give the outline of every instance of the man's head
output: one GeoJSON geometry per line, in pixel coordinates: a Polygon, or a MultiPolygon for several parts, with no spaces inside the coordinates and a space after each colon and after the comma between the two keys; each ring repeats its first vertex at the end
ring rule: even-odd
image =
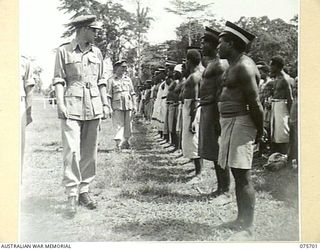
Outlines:
{"type": "Polygon", "coordinates": [[[173,75],[173,79],[176,80],[180,80],[182,76],[182,64],[179,64],[174,67],[173,75]]]}
{"type": "Polygon", "coordinates": [[[271,59],[270,64],[270,70],[271,76],[275,76],[281,72],[283,70],[284,64],[285,63],[283,58],[280,56],[275,56],[271,59]]]}
{"type": "Polygon", "coordinates": [[[210,56],[214,54],[216,49],[218,45],[219,37],[220,32],[219,32],[208,27],[205,27],[205,32],[203,38],[202,36],[201,45],[201,50],[203,51],[203,55],[206,56],[210,56]]]}
{"type": "Polygon", "coordinates": [[[189,49],[187,52],[187,58],[186,65],[187,69],[191,69],[189,68],[194,67],[198,65],[199,65],[199,64],[201,60],[201,55],[199,51],[200,50],[194,49],[189,49]]]}
{"type": "Polygon", "coordinates": [[[146,80],[145,84],[146,88],[146,89],[150,89],[152,85],[152,81],[150,80],[146,80]]]}
{"type": "Polygon", "coordinates": [[[69,24],[70,28],[75,29],[76,33],[79,38],[84,40],[84,41],[89,43],[93,43],[96,35],[97,30],[101,29],[100,25],[96,22],[96,16],[92,15],[82,15],[73,19],[69,24]]]}
{"type": "Polygon", "coordinates": [[[167,77],[171,78],[173,75],[173,70],[174,68],[177,64],[178,63],[172,60],[167,60],[165,64],[166,68],[166,73],[167,77]]]}
{"type": "Polygon", "coordinates": [[[159,71],[159,81],[160,81],[164,80],[166,73],[166,69],[164,67],[160,66],[157,70],[159,71]]]}
{"type": "Polygon", "coordinates": [[[219,36],[219,40],[218,51],[220,58],[227,59],[234,52],[241,53],[246,51],[247,47],[247,45],[253,41],[255,37],[254,35],[250,33],[236,25],[228,21],[227,20],[226,25],[226,26],[223,32],[221,32],[219,36]]]}
{"type": "Polygon", "coordinates": [[[122,76],[127,70],[127,64],[126,60],[120,60],[116,62],[113,67],[114,73],[118,76],[122,76]]]}

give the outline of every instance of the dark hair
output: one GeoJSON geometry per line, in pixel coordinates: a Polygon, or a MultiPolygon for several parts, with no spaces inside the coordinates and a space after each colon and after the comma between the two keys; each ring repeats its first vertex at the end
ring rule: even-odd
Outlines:
{"type": "Polygon", "coordinates": [[[284,59],[280,56],[276,56],[272,57],[271,61],[271,65],[274,65],[280,68],[281,69],[283,68],[285,63],[284,64],[284,59]]]}
{"type": "Polygon", "coordinates": [[[196,49],[190,49],[189,51],[188,49],[187,56],[187,60],[190,60],[194,65],[198,65],[199,64],[201,60],[201,56],[200,52],[196,49]]]}
{"type": "Polygon", "coordinates": [[[221,35],[226,42],[228,42],[232,41],[233,43],[234,48],[239,52],[245,52],[247,49],[247,44],[237,36],[229,32],[227,32],[221,35]]]}

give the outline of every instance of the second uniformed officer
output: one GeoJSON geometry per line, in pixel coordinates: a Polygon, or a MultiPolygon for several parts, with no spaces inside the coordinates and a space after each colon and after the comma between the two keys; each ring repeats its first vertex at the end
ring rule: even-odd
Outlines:
{"type": "Polygon", "coordinates": [[[125,75],[127,68],[127,64],[125,60],[120,60],[122,61],[117,61],[114,65],[114,74],[108,81],[107,91],[107,95],[113,111],[113,125],[115,130],[115,134],[114,141],[115,139],[117,149],[126,148],[128,149],[130,147],[129,140],[131,136],[132,128],[132,112],[135,112],[136,103],[135,102],[135,94],[132,82],[130,78],[125,75]]]}
{"type": "Polygon", "coordinates": [[[56,91],[58,112],[58,116],[61,120],[64,171],[63,182],[68,198],[68,210],[73,216],[76,211],[77,197],[79,204],[94,210],[98,205],[89,195],[89,186],[96,174],[97,147],[97,143],[100,119],[109,115],[110,110],[107,104],[106,92],[106,81],[103,77],[103,60],[101,52],[93,43],[98,26],[95,21],[95,16],[90,15],[76,17],[70,24],[71,28],[75,29],[76,35],[75,39],[68,43],[61,45],[57,50],[53,82],[56,91]]]}

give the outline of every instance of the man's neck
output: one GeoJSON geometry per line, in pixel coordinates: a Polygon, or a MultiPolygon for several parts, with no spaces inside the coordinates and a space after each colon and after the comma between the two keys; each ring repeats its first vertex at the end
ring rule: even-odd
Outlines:
{"type": "Polygon", "coordinates": [[[213,51],[209,51],[211,52],[207,55],[205,55],[208,59],[209,60],[213,60],[217,58],[218,58],[218,56],[216,52],[216,50],[211,50],[213,51]]]}
{"type": "Polygon", "coordinates": [[[244,54],[234,50],[227,59],[230,66],[235,64],[240,58],[240,57],[244,54]]]}
{"type": "Polygon", "coordinates": [[[275,78],[279,78],[279,77],[283,76],[283,72],[281,71],[275,73],[275,78]]]}
{"type": "Polygon", "coordinates": [[[123,74],[116,74],[116,78],[119,79],[121,79],[123,76],[123,74]]]}
{"type": "Polygon", "coordinates": [[[80,47],[81,51],[84,51],[89,47],[90,43],[85,40],[79,35],[75,37],[75,39],[77,43],[80,47]]]}

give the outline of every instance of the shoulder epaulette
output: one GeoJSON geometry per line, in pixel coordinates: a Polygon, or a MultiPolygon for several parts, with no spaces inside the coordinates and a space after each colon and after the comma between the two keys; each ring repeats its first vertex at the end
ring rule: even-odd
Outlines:
{"type": "Polygon", "coordinates": [[[69,41],[70,42],[66,42],[60,45],[59,47],[61,47],[65,45],[72,43],[69,41]]]}

